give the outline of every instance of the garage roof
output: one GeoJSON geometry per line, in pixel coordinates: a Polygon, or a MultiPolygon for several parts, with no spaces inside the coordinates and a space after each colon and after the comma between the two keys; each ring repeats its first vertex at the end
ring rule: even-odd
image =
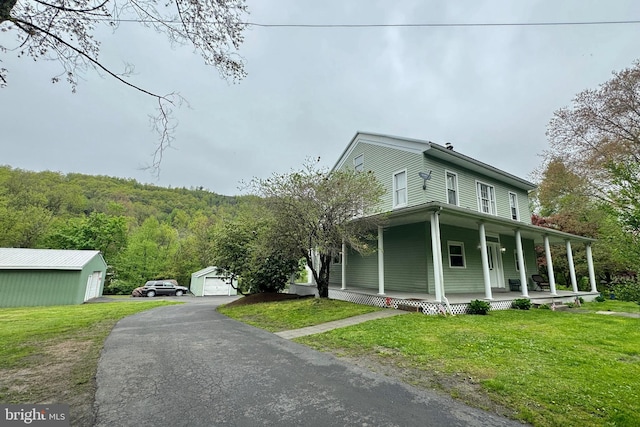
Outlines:
{"type": "Polygon", "coordinates": [[[80,270],[100,252],[96,250],[68,250],[46,249],[6,248],[0,248],[0,269],[29,269],[80,270]]]}
{"type": "Polygon", "coordinates": [[[217,267],[211,266],[206,268],[205,268],[196,272],[192,273],[192,277],[200,277],[206,275],[207,275],[210,273],[216,273],[217,275],[217,267]]]}

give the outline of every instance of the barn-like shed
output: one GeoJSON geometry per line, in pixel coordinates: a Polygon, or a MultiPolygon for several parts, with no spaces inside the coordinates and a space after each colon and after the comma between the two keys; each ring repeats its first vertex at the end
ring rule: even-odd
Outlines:
{"type": "Polygon", "coordinates": [[[13,248],[0,248],[0,307],[33,306],[65,305],[80,304],[88,300],[102,295],[104,278],[107,266],[100,252],[95,250],[64,250],[13,248]]]}
{"type": "Polygon", "coordinates": [[[195,296],[203,296],[224,295],[228,296],[233,295],[237,295],[237,280],[234,281],[232,287],[230,280],[223,276],[216,267],[211,266],[193,273],[191,277],[190,290],[195,296]]]}

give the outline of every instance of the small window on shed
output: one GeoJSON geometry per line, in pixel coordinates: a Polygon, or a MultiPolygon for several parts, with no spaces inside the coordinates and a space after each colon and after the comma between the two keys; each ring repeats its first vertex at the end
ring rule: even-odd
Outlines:
{"type": "Polygon", "coordinates": [[[364,154],[360,154],[354,158],[354,170],[360,172],[364,170],[364,154]]]}

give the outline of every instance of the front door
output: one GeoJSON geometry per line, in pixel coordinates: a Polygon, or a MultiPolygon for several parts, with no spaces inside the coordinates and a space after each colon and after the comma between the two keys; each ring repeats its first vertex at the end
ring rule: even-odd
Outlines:
{"type": "Polygon", "coordinates": [[[500,244],[493,242],[488,242],[487,245],[489,272],[490,280],[492,288],[504,288],[505,286],[500,244]]]}

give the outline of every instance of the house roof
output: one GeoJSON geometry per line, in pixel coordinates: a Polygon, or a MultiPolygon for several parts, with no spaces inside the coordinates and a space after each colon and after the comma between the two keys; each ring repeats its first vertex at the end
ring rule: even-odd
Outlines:
{"type": "Polygon", "coordinates": [[[192,272],[192,277],[200,277],[208,274],[217,271],[217,267],[211,266],[200,270],[193,273],[192,272]]]}
{"type": "Polygon", "coordinates": [[[333,170],[339,169],[357,143],[362,142],[376,145],[380,145],[416,153],[422,153],[428,156],[440,159],[456,165],[482,174],[528,191],[535,189],[536,185],[528,181],[487,164],[430,141],[381,134],[362,132],[358,131],[343,152],[334,166],[333,170]]]}
{"type": "Polygon", "coordinates": [[[54,270],[80,270],[95,257],[99,255],[101,259],[100,251],[94,250],[68,250],[46,249],[6,248],[0,248],[0,269],[21,269],[25,270],[29,269],[54,270]]]}

